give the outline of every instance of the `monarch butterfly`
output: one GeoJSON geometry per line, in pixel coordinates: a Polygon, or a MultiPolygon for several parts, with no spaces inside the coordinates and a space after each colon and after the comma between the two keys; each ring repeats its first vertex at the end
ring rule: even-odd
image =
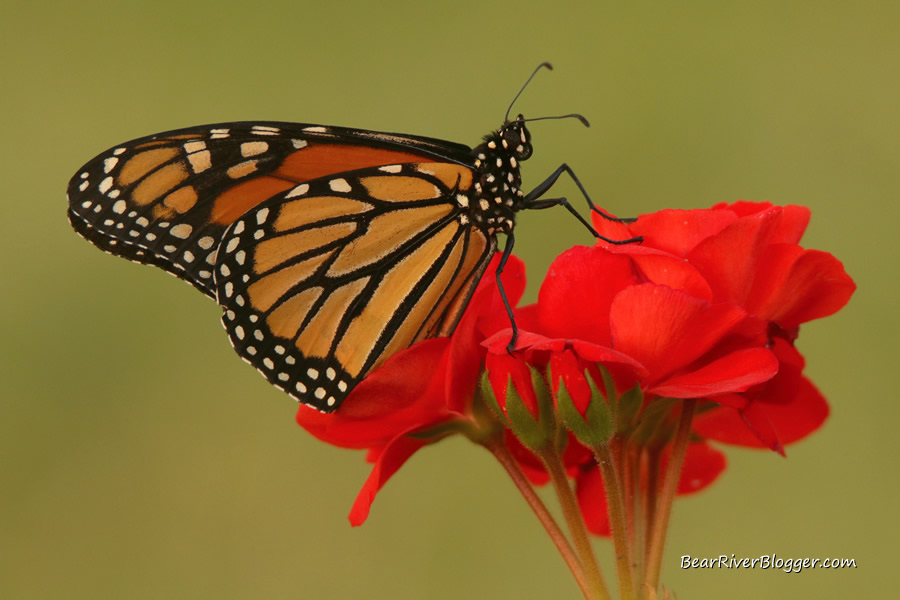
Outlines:
{"type": "MultiPolygon", "coordinates": [[[[565,163],[527,195],[521,188],[520,163],[532,155],[531,137],[522,114],[510,122],[508,109],[503,125],[475,148],[427,137],[283,122],[236,122],[176,129],[117,145],[90,161],[70,180],[68,217],[75,231],[103,250],[142,263],[155,265],[190,283],[222,306],[224,327],[236,352],[276,386],[301,402],[326,413],[336,410],[360,380],[390,355],[425,338],[451,334],[497,247],[498,232],[508,237],[497,272],[498,277],[512,249],[515,212],[562,204],[600,237],[564,198],[541,199],[561,174],[569,173],[594,211],[612,219],[593,205],[572,170],[565,163]]],[[[501,286],[501,297],[511,317],[511,309],[501,286]]]]}

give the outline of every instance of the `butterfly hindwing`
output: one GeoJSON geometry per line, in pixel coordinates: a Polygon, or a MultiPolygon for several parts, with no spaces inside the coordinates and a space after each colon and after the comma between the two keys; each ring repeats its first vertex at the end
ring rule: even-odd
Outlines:
{"type": "Polygon", "coordinates": [[[217,298],[224,310],[223,323],[237,352],[276,386],[305,403],[324,411],[335,410],[356,384],[389,356],[423,338],[450,333],[495,248],[495,239],[470,223],[458,207],[469,200],[473,185],[471,168],[451,163],[420,162],[361,169],[301,183],[259,204],[229,227],[222,239],[215,272],[217,298]]]}

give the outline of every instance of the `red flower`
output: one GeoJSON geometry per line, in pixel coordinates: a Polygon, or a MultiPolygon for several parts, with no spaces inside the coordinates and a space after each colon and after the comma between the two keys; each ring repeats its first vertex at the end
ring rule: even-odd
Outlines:
{"type": "Polygon", "coordinates": [[[701,414],[694,429],[722,442],[744,445],[768,447],[783,454],[783,446],[817,429],[828,415],[828,408],[824,398],[802,374],[803,358],[791,347],[778,341],[778,337],[791,343],[797,337],[800,324],[832,314],[846,304],[856,287],[838,260],[826,252],[805,249],[798,245],[811,215],[806,207],[792,206],[779,207],[766,203],[739,202],[731,205],[721,204],[707,210],[667,210],[640,218],[636,223],[625,225],[595,218],[595,225],[609,236],[644,236],[643,248],[608,246],[610,252],[630,256],[652,280],[659,275],[648,262],[647,254],[659,252],[682,260],[707,283],[712,300],[733,302],[768,323],[769,342],[781,365],[779,375],[765,385],[751,389],[741,396],[728,395],[715,398],[721,406],[701,414]]]}
{"type": "MultiPolygon", "coordinates": [[[[367,449],[374,468],[351,511],[351,523],[362,523],[378,490],[416,450],[452,432],[478,425],[471,404],[483,362],[502,418],[512,422],[505,402],[510,381],[524,411],[516,414],[541,423],[541,393],[558,403],[562,388],[579,416],[607,424],[611,433],[635,430],[652,405],[666,398],[702,399],[694,424],[694,433],[710,440],[782,450],[783,445],[804,437],[821,425],[828,413],[824,398],[802,374],[803,360],[792,344],[801,323],[836,312],[847,301],[855,286],[836,259],[827,253],[801,248],[798,243],[810,215],[806,208],[739,203],[694,211],[661,211],[627,226],[595,218],[595,227],[611,238],[645,237],[642,245],[575,247],[556,258],[541,287],[537,304],[515,309],[519,331],[514,356],[505,350],[512,332],[492,274],[497,258],[476,291],[455,333],[449,338],[427,340],[394,355],[360,384],[337,412],[326,415],[301,406],[296,420],[320,439],[339,446],[367,449]],[[591,413],[592,402],[607,403],[607,391],[617,399],[637,385],[638,405],[591,413]]],[[[564,456],[568,473],[576,478],[581,502],[594,498],[588,517],[593,531],[602,531],[601,508],[605,506],[591,452],[571,437],[564,456]]],[[[713,481],[724,468],[724,456],[700,441],[687,452],[679,493],[697,490],[713,481]]],[[[545,479],[540,462],[509,433],[507,444],[533,482],[545,479]]],[[[514,306],[524,288],[524,266],[512,257],[503,276],[505,290],[514,306]]],[[[662,449],[672,426],[664,418],[649,442],[662,449]]]]}

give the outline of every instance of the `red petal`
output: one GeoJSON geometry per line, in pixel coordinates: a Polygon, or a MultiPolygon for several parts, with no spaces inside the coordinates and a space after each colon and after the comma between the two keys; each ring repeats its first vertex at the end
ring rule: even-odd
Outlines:
{"type": "Polygon", "coordinates": [[[748,426],[743,419],[739,410],[731,406],[721,406],[695,416],[692,426],[694,431],[705,438],[719,442],[733,445],[760,448],[765,446],[748,426]]]}
{"type": "Polygon", "coordinates": [[[778,433],[766,412],[764,405],[758,402],[752,402],[744,409],[740,411],[741,416],[749,428],[764,446],[784,456],[785,454],[783,446],[779,438],[778,433]]]}
{"type": "MultiPolygon", "coordinates": [[[[593,227],[597,232],[607,238],[615,240],[622,240],[631,238],[636,235],[631,232],[628,224],[620,223],[609,220],[592,211],[591,216],[593,227]]],[[[607,245],[602,240],[598,240],[598,245],[607,245]]]]}
{"type": "MultiPolygon", "coordinates": [[[[706,399],[712,404],[736,409],[744,409],[750,402],[746,394],[736,393],[724,393],[706,399]]],[[[713,411],[717,409],[715,407],[706,409],[704,409],[713,411]]],[[[699,417],[695,416],[695,422],[699,417]]]]}
{"type": "MultiPolygon", "coordinates": [[[[688,444],[676,493],[680,495],[693,493],[701,490],[713,483],[726,468],[727,464],[725,455],[705,442],[697,442],[688,444]]],[[[664,452],[661,461],[661,469],[664,473],[668,463],[671,447],[670,445],[664,452]]]]}
{"type": "MultiPolygon", "coordinates": [[[[484,300],[484,294],[475,298],[470,306],[471,311],[467,311],[450,340],[449,348],[444,358],[444,363],[439,367],[445,375],[444,380],[444,394],[446,403],[449,409],[458,412],[466,412],[471,402],[478,380],[485,351],[481,344],[483,340],[476,327],[485,305],[480,302],[484,300]]],[[[492,292],[498,291],[493,287],[492,292]]]]}
{"type": "MultiPolygon", "coordinates": [[[[794,264],[804,252],[803,248],[796,245],[784,244],[775,244],[768,247],[762,256],[755,274],[752,288],[745,300],[743,306],[751,313],[769,321],[773,320],[772,315],[784,308],[781,304],[785,299],[781,297],[780,291],[788,277],[794,264]]],[[[788,303],[793,303],[792,299],[787,298],[788,303]]]]}
{"type": "Polygon", "coordinates": [[[785,404],[763,404],[768,417],[777,431],[783,444],[789,444],[804,438],[821,427],[829,414],[829,407],[824,397],[808,378],[802,377],[798,384],[797,392],[792,402],[785,404]]]}
{"type": "Polygon", "coordinates": [[[674,255],[645,248],[638,252],[638,247],[620,247],[620,251],[627,252],[647,282],[659,284],[683,291],[689,295],[709,301],[714,297],[709,284],[701,274],[687,261],[674,255]]]}
{"type": "Polygon", "coordinates": [[[722,202],[714,204],[710,210],[720,210],[733,212],[740,217],[757,214],[776,206],[769,202],[758,202],[739,200],[733,203],[722,202]]]}
{"type": "Polygon", "coordinates": [[[682,258],[702,241],[717,234],[738,218],[730,211],[704,210],[683,210],[671,209],[641,216],[638,221],[630,226],[631,233],[644,236],[643,246],[662,250],[682,258]]]}
{"type": "MultiPolygon", "coordinates": [[[[552,377],[551,387],[555,398],[559,392],[560,380],[564,383],[566,390],[579,413],[584,415],[591,400],[591,389],[584,375],[584,365],[572,351],[563,351],[551,355],[550,364],[550,373],[552,377]]],[[[599,386],[602,392],[602,382],[599,386]]]]}
{"type": "Polygon", "coordinates": [[[731,353],[708,364],[699,369],[669,378],[648,388],[648,392],[661,396],[675,398],[702,398],[728,392],[742,392],[775,376],[779,367],[779,362],[773,353],[763,348],[749,348],[731,353]]]}
{"type": "Polygon", "coordinates": [[[751,299],[753,305],[748,304],[748,309],[788,329],[805,322],[835,313],[847,303],[856,286],[839,261],[829,253],[815,250],[788,249],[793,247],[778,246],[769,252],[763,264],[764,269],[758,276],[757,289],[751,299]]]}
{"type": "MultiPolygon", "coordinates": [[[[477,306],[477,310],[467,310],[465,318],[475,319],[475,333],[483,339],[501,329],[510,327],[510,320],[496,284],[496,271],[501,256],[497,255],[492,260],[486,270],[482,280],[470,303],[470,308],[477,306]]],[[[504,289],[511,306],[516,306],[524,292],[526,283],[524,262],[512,255],[508,261],[501,276],[504,289]]]]}
{"type": "MultiPolygon", "coordinates": [[[[786,205],[781,208],[783,212],[781,221],[772,238],[771,243],[782,243],[795,244],[799,242],[810,220],[811,212],[807,207],[796,205],[786,205]]],[[[712,209],[723,210],[729,210],[741,217],[754,215],[772,208],[776,205],[766,202],[757,202],[739,201],[730,205],[724,204],[718,204],[712,209]]]]}
{"type": "Polygon", "coordinates": [[[611,364],[619,364],[626,365],[631,367],[640,373],[646,374],[646,369],[637,361],[631,357],[623,353],[608,347],[576,339],[569,342],[569,344],[576,354],[582,359],[589,362],[601,363],[607,366],[611,364]]]}
{"type": "Polygon", "coordinates": [[[610,318],[615,348],[639,361],[649,370],[651,379],[655,381],[689,364],[711,349],[733,328],[745,319],[746,313],[737,306],[730,304],[712,304],[667,287],[651,284],[643,284],[625,289],[617,295],[610,309],[610,318]]]}
{"type": "Polygon", "coordinates": [[[539,292],[538,309],[542,332],[550,338],[575,338],[610,346],[609,319],[609,307],[615,294],[621,289],[638,281],[631,260],[624,256],[618,256],[598,247],[590,248],[576,246],[561,254],[552,264],[539,292]]]}
{"type": "Polygon", "coordinates": [[[779,243],[798,244],[808,225],[811,215],[810,209],[804,206],[792,205],[787,205],[782,207],[783,212],[781,221],[772,238],[771,243],[779,243]]]}
{"type": "Polygon", "coordinates": [[[751,290],[758,263],[763,255],[781,219],[781,209],[773,209],[740,219],[723,229],[720,233],[701,242],[686,256],[692,265],[704,276],[711,286],[716,301],[732,301],[742,306],[751,290]]]}
{"type": "MultiPolygon", "coordinates": [[[[534,348],[551,351],[562,351],[566,346],[566,340],[557,338],[552,339],[540,334],[528,330],[520,329],[517,334],[515,349],[516,352],[522,352],[534,348]]],[[[482,342],[482,345],[487,348],[488,352],[494,354],[503,354],[507,353],[507,349],[512,333],[512,329],[504,329],[492,335],[482,342]]]]}
{"type": "Polygon", "coordinates": [[[516,322],[519,328],[523,330],[534,331],[540,331],[539,311],[537,303],[533,303],[525,306],[517,307],[514,311],[516,322]]]}
{"type": "Polygon", "coordinates": [[[498,404],[505,410],[507,387],[510,382],[533,417],[538,418],[538,405],[531,379],[531,374],[527,364],[523,359],[513,357],[504,351],[499,353],[489,353],[485,360],[485,369],[498,404]]]}
{"type": "Polygon", "coordinates": [[[418,450],[428,442],[424,440],[401,435],[389,442],[380,454],[370,474],[359,493],[349,514],[349,519],[352,526],[362,525],[368,517],[371,505],[375,498],[377,493],[394,473],[418,450]]]}

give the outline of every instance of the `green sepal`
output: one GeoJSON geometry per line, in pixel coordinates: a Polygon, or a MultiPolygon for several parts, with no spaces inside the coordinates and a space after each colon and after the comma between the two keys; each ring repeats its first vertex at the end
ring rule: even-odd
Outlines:
{"type": "Polygon", "coordinates": [[[546,448],[551,439],[551,436],[546,425],[535,419],[524,403],[512,382],[512,377],[508,376],[506,392],[506,412],[510,429],[525,447],[536,452],[546,448]]]}
{"type": "Polygon", "coordinates": [[[585,445],[591,447],[607,443],[615,433],[613,414],[609,404],[588,372],[584,372],[591,390],[591,399],[584,415],[579,412],[565,386],[564,381],[560,378],[557,394],[557,405],[559,414],[563,422],[579,441],[585,445]]]}
{"type": "MultiPolygon", "coordinates": [[[[616,397],[615,388],[611,375],[604,367],[598,365],[606,388],[609,392],[608,400],[602,393],[588,370],[583,371],[591,391],[591,400],[586,411],[587,422],[596,433],[596,437],[600,438],[599,443],[604,443],[609,441],[615,433],[615,418],[616,406],[615,401],[616,397]]],[[[599,442],[593,442],[592,446],[599,442]]]]}
{"type": "Polygon", "coordinates": [[[495,395],[489,379],[487,370],[483,370],[480,382],[482,395],[488,405],[497,417],[502,421],[505,426],[509,427],[510,423],[507,416],[500,406],[495,395]]]}
{"type": "MultiPolygon", "coordinates": [[[[618,401],[615,383],[609,370],[601,364],[597,363],[596,365],[601,375],[606,398],[608,399],[608,404],[616,410],[618,401]]],[[[594,382],[586,370],[585,372],[588,377],[589,382],[594,382]]],[[[592,393],[595,387],[592,384],[592,393]]]]}
{"type": "Polygon", "coordinates": [[[555,412],[553,399],[543,374],[530,364],[527,364],[531,376],[532,388],[535,394],[538,408],[538,420],[542,424],[549,435],[555,428],[555,412]]]}
{"type": "Polygon", "coordinates": [[[643,403],[643,395],[639,385],[636,384],[633,388],[625,392],[618,398],[616,419],[617,423],[617,429],[620,431],[627,431],[631,428],[636,417],[643,403]]]}
{"type": "Polygon", "coordinates": [[[659,428],[670,414],[670,410],[674,405],[683,400],[671,398],[657,398],[647,405],[642,413],[632,436],[632,440],[643,446],[649,444],[654,438],[659,428]]]}

